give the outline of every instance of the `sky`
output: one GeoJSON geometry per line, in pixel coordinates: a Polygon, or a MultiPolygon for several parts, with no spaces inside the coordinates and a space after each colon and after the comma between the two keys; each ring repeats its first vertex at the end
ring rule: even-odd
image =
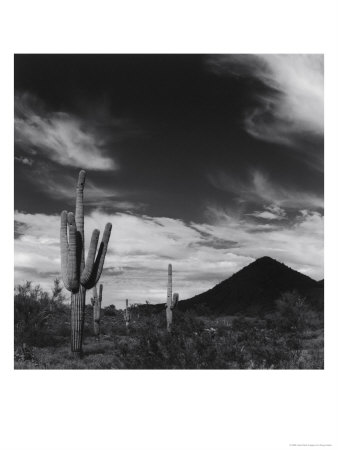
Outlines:
{"type": "Polygon", "coordinates": [[[30,280],[49,290],[55,277],[60,277],[59,229],[61,210],[74,211],[77,175],[81,168],[87,171],[85,191],[85,235],[88,244],[93,228],[99,228],[102,234],[106,222],[111,222],[113,227],[101,281],[103,285],[103,305],[114,304],[120,308],[127,297],[131,303],[149,301],[155,304],[166,300],[167,264],[173,264],[173,289],[184,299],[205,291],[260,257],[269,256],[317,280],[323,279],[324,154],[324,63],[322,55],[268,55],[128,54],[98,55],[15,55],[15,120],[14,124],[15,210],[15,284],[30,280]]]}

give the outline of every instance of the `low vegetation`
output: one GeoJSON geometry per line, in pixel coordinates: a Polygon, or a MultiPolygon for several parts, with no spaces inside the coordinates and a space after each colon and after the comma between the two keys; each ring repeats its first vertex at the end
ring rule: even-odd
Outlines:
{"type": "Polygon", "coordinates": [[[231,316],[206,314],[202,311],[176,311],[171,333],[167,333],[165,307],[154,310],[150,304],[130,308],[130,322],[127,330],[123,311],[117,309],[112,305],[102,310],[100,342],[95,340],[93,325],[93,306],[86,305],[86,319],[84,329],[84,356],[80,359],[75,359],[69,349],[70,323],[70,307],[65,301],[59,281],[55,280],[51,294],[28,282],[22,286],[17,286],[15,292],[15,368],[20,369],[323,369],[324,364],[323,337],[323,312],[312,308],[304,297],[295,292],[285,292],[276,302],[274,309],[254,316],[240,314],[231,316]]]}

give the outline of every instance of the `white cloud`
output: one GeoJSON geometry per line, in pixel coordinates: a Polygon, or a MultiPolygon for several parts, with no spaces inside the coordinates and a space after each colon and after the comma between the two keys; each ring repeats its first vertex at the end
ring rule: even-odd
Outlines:
{"type": "Polygon", "coordinates": [[[287,215],[284,209],[281,208],[277,205],[271,204],[273,205],[265,206],[265,211],[255,211],[252,213],[247,215],[261,219],[270,220],[285,220],[287,215]]]}
{"type": "Polygon", "coordinates": [[[258,138],[274,142],[279,139],[287,144],[290,134],[306,132],[312,134],[322,135],[324,130],[324,67],[322,55],[257,55],[258,60],[264,63],[257,67],[256,76],[268,86],[277,91],[279,95],[265,95],[260,97],[261,106],[249,113],[246,118],[247,131],[258,138]]]}
{"type": "MultiPolygon", "coordinates": [[[[252,108],[248,106],[245,112],[244,125],[247,132],[257,139],[292,146],[294,150],[308,154],[308,150],[297,144],[297,138],[307,135],[313,137],[317,136],[322,137],[324,132],[324,55],[310,54],[254,54],[252,55],[220,55],[209,58],[208,62],[211,68],[219,74],[224,76],[229,73],[236,76],[254,77],[267,87],[264,93],[257,91],[255,95],[256,106],[252,108]]],[[[314,154],[308,162],[319,169],[323,170],[322,158],[314,154]]]]}
{"type": "MultiPolygon", "coordinates": [[[[174,290],[180,293],[180,298],[186,298],[204,291],[231,275],[258,257],[269,255],[317,279],[323,278],[323,217],[318,213],[308,210],[302,210],[293,222],[287,226],[283,222],[275,221],[273,225],[267,224],[259,225],[254,219],[232,216],[219,209],[208,208],[212,223],[207,224],[195,223],[187,224],[177,219],[120,213],[109,215],[97,210],[92,212],[85,220],[86,240],[87,246],[93,229],[98,228],[103,231],[105,223],[111,221],[113,226],[109,248],[106,258],[105,270],[101,280],[104,284],[104,304],[114,303],[121,307],[126,297],[133,302],[149,300],[155,302],[164,301],[166,293],[167,264],[172,262],[174,271],[174,290]],[[215,245],[215,241],[224,242],[224,247],[215,245]]],[[[17,283],[29,278],[49,287],[52,283],[52,279],[60,272],[59,239],[59,217],[40,214],[27,214],[16,212],[15,218],[18,222],[19,238],[15,240],[15,279],[17,283]]]]}
{"type": "Polygon", "coordinates": [[[258,212],[260,211],[256,211],[250,214],[246,214],[257,218],[259,218],[269,220],[281,220],[284,218],[282,217],[270,212],[271,211],[264,211],[258,212]]]}
{"type": "Polygon", "coordinates": [[[210,207],[208,212],[213,219],[213,225],[200,225],[198,229],[201,231],[206,231],[220,238],[227,236],[228,239],[237,240],[240,245],[236,250],[236,254],[241,255],[248,255],[255,258],[267,255],[283,262],[293,268],[307,274],[315,279],[323,278],[324,224],[324,218],[319,212],[306,210],[300,213],[289,225],[267,224],[262,226],[252,221],[243,219],[233,218],[223,212],[222,210],[210,207]]]}
{"type": "Polygon", "coordinates": [[[89,124],[82,121],[73,115],[63,112],[40,112],[41,106],[37,107],[30,95],[22,95],[15,98],[16,115],[15,118],[15,141],[20,144],[28,150],[32,149],[34,153],[39,152],[51,160],[65,166],[87,168],[104,171],[117,169],[117,165],[113,159],[104,155],[105,145],[105,141],[99,136],[94,133],[89,124]]]}
{"type": "Polygon", "coordinates": [[[273,204],[270,205],[265,207],[266,209],[267,210],[279,217],[282,218],[286,216],[286,214],[285,210],[281,208],[277,205],[273,204]]]}

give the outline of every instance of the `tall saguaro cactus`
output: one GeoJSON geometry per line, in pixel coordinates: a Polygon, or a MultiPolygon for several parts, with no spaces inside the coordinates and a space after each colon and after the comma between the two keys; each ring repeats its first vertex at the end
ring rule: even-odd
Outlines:
{"type": "Polygon", "coordinates": [[[72,212],[62,211],[61,216],[60,238],[61,250],[61,268],[62,276],[65,288],[71,292],[71,350],[76,357],[82,355],[82,347],[85,305],[86,290],[91,289],[96,285],[100,278],[102,271],[111,231],[112,226],[110,222],[106,224],[101,243],[97,252],[97,248],[100,232],[96,229],[93,231],[87,258],[85,263],[84,222],[83,192],[85,183],[86,172],[81,170],[78,177],[78,181],[76,191],[76,198],[75,217],[72,212]]]}
{"type": "Polygon", "coordinates": [[[125,324],[126,322],[126,329],[128,335],[129,333],[129,328],[130,320],[131,316],[129,307],[128,306],[128,299],[126,299],[126,306],[124,314],[125,324]]]}
{"type": "Polygon", "coordinates": [[[170,332],[172,328],[173,310],[177,305],[179,298],[179,294],[177,293],[172,294],[172,266],[170,263],[168,266],[168,275],[167,296],[166,310],[167,326],[167,331],[170,332]]]}
{"type": "Polygon", "coordinates": [[[96,285],[94,286],[92,290],[93,294],[92,302],[93,308],[93,319],[94,335],[96,339],[96,340],[100,340],[100,326],[101,310],[102,296],[103,286],[104,285],[100,284],[99,291],[99,296],[97,293],[97,289],[96,285]]]}

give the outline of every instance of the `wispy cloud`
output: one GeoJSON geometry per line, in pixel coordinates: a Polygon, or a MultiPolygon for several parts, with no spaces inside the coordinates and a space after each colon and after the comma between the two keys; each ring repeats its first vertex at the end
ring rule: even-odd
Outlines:
{"type": "MultiPolygon", "coordinates": [[[[308,143],[315,137],[322,137],[324,132],[324,60],[323,55],[311,54],[259,54],[255,55],[217,55],[209,58],[208,63],[212,70],[223,76],[229,73],[241,77],[250,77],[258,80],[265,89],[256,89],[254,99],[255,106],[248,106],[244,115],[244,126],[247,132],[255,138],[269,142],[282,144],[293,147],[297,151],[305,151],[309,153],[309,146],[305,149],[298,145],[298,139],[303,139],[309,136],[308,143]]],[[[323,169],[319,157],[316,162],[320,169],[323,169]]]]}
{"type": "MultiPolygon", "coordinates": [[[[33,168],[32,166],[22,174],[23,179],[30,185],[37,187],[45,195],[52,200],[63,200],[64,208],[73,208],[76,189],[76,176],[74,179],[74,173],[70,172],[56,170],[52,165],[44,163],[40,161],[36,161],[33,168]]],[[[145,209],[147,205],[143,202],[137,201],[133,201],[129,199],[133,194],[124,190],[113,189],[110,185],[100,185],[88,179],[86,182],[86,206],[90,208],[103,208],[107,210],[134,211],[141,211],[145,209]]]]}
{"type": "Polygon", "coordinates": [[[101,171],[114,170],[118,168],[116,163],[111,157],[105,156],[106,149],[105,147],[106,143],[103,137],[94,132],[90,124],[71,114],[64,112],[49,111],[33,97],[27,94],[15,96],[15,142],[30,153],[32,155],[39,153],[52,161],[64,166],[88,168],[101,171]]]}
{"type": "Polygon", "coordinates": [[[273,205],[274,210],[270,210],[271,214],[276,214],[279,208],[291,208],[300,209],[304,208],[315,209],[322,209],[324,206],[324,198],[314,193],[300,190],[299,189],[282,186],[272,182],[267,175],[258,170],[249,170],[247,179],[241,179],[229,174],[224,171],[219,170],[208,174],[208,181],[216,188],[233,194],[236,199],[240,202],[252,202],[260,205],[263,204],[273,205]]]}
{"type": "Polygon", "coordinates": [[[252,213],[248,213],[247,215],[258,218],[258,219],[271,220],[285,220],[287,215],[284,209],[283,209],[276,205],[272,204],[264,207],[264,211],[255,211],[252,213]]]}

